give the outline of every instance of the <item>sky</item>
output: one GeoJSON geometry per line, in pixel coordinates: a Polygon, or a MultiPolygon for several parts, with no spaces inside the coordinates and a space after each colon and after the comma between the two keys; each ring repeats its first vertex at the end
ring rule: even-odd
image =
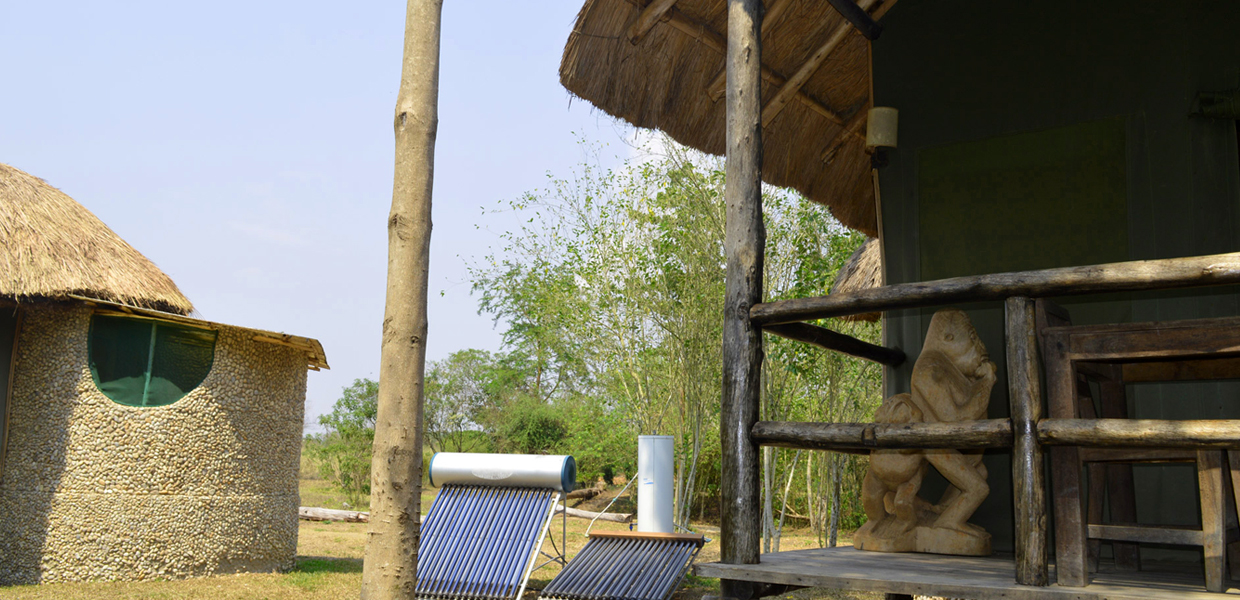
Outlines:
{"type": "MultiPolygon", "coordinates": [[[[405,3],[399,1],[331,3],[308,0],[101,3],[0,1],[0,161],[42,178],[77,200],[174,279],[203,319],[317,338],[323,345],[332,370],[308,374],[307,420],[329,410],[342,389],[361,376],[377,379],[386,274],[386,218],[391,205],[394,108],[402,57],[405,3]]],[[[582,0],[523,2],[469,0],[444,3],[442,26],[438,140],[436,150],[427,359],[437,360],[463,348],[499,349],[502,326],[477,313],[477,298],[471,295],[466,265],[485,256],[503,231],[518,228],[521,216],[493,211],[501,203],[546,184],[548,172],[563,177],[586,158],[579,141],[604,144],[603,160],[616,164],[630,154],[632,131],[569,93],[558,83],[558,62],[582,0]]]]}

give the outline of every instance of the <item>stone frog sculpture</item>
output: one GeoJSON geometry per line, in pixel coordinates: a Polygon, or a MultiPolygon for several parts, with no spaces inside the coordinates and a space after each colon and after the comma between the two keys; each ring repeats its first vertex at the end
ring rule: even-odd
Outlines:
{"type": "MultiPolygon", "coordinates": [[[[991,551],[990,534],[980,527],[966,522],[990,493],[981,451],[935,450],[877,450],[871,453],[870,466],[862,486],[863,505],[868,519],[853,538],[857,549],[887,552],[920,552],[961,555],[989,555],[991,551]],[[928,467],[933,466],[950,484],[939,503],[932,505],[917,495],[928,467]]],[[[969,421],[985,418],[996,370],[965,312],[957,310],[942,310],[933,315],[922,351],[913,368],[910,394],[898,394],[885,400],[874,416],[877,423],[920,423],[969,421]]]]}

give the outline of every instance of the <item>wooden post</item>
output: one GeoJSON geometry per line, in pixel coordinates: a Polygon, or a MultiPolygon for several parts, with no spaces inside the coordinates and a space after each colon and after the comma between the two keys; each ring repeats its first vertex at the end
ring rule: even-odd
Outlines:
{"type": "Polygon", "coordinates": [[[1037,440],[1035,423],[1041,418],[1040,372],[1034,306],[1034,300],[1024,297],[1013,297],[1006,300],[1007,377],[1013,440],[1012,472],[1015,513],[1015,534],[1016,583],[1025,585],[1048,586],[1047,530],[1043,452],[1037,440]]]}
{"type": "Polygon", "coordinates": [[[363,600],[413,599],[416,587],[422,464],[422,410],[427,324],[427,301],[434,150],[436,136],[440,33],[442,0],[408,0],[403,65],[395,112],[395,162],[392,206],[388,222],[389,246],[387,292],[383,325],[377,420],[373,447],[370,524],[363,570],[361,596],[363,600]]]}
{"type": "MultiPolygon", "coordinates": [[[[1053,506],[1055,521],[1056,550],[1055,555],[1057,582],[1061,586],[1082,587],[1088,584],[1088,571],[1086,547],[1086,527],[1082,502],[1080,448],[1073,446],[1059,446],[1051,449],[1053,506]]],[[[1076,380],[1071,364],[1067,357],[1066,338],[1061,334],[1045,337],[1046,374],[1048,389],[1048,411],[1052,419],[1075,419],[1079,417],[1075,408],[1076,380]]]]}
{"type": "MultiPolygon", "coordinates": [[[[722,468],[721,562],[728,564],[755,564],[759,562],[761,521],[758,447],[749,434],[758,417],[761,366],[763,359],[762,330],[750,321],[750,309],[761,302],[765,238],[761,201],[761,41],[760,34],[762,2],[758,0],[728,0],[726,123],[726,218],[725,249],[727,262],[722,350],[723,372],[721,418],[722,468]]],[[[758,587],[748,581],[721,580],[721,596],[745,600],[758,596],[758,587]]]]}

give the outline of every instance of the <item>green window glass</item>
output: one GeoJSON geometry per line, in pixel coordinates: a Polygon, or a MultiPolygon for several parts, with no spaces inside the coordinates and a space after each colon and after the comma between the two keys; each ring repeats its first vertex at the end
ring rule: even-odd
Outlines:
{"type": "Polygon", "coordinates": [[[89,339],[89,359],[92,376],[97,388],[113,401],[128,406],[163,406],[177,401],[201,383],[212,369],[216,331],[188,327],[160,321],[110,316],[97,314],[92,317],[89,339]]]}

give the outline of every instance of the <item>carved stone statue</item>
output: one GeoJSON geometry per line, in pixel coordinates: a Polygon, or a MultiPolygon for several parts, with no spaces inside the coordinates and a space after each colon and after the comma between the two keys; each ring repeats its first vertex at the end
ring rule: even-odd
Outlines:
{"type": "MultiPolygon", "coordinates": [[[[870,467],[863,484],[862,499],[868,521],[855,533],[854,544],[858,549],[888,552],[920,552],[960,555],[989,555],[991,551],[990,534],[980,527],[966,522],[990,493],[981,451],[935,450],[875,450],[870,457],[870,467]],[[939,502],[933,505],[917,496],[928,466],[933,466],[950,484],[939,502]]],[[[898,394],[885,400],[874,416],[877,423],[911,423],[958,422],[985,418],[996,370],[965,312],[957,310],[942,310],[933,315],[922,351],[913,368],[910,394],[898,394]]]]}

